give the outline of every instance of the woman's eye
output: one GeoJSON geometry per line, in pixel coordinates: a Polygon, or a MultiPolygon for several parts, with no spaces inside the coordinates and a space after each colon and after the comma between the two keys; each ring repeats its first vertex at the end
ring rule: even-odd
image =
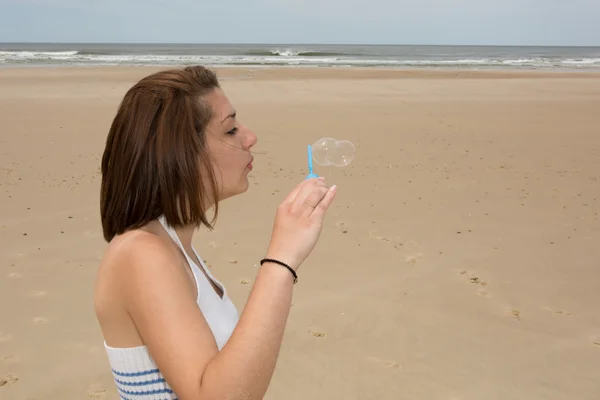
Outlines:
{"type": "Polygon", "coordinates": [[[231,135],[235,135],[237,133],[238,129],[239,128],[235,127],[234,128],[227,132],[227,134],[231,135]]]}

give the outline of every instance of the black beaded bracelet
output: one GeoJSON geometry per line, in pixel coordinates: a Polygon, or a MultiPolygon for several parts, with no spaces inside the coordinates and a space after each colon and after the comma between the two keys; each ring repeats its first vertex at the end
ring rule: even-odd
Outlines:
{"type": "Polygon", "coordinates": [[[271,262],[282,266],[288,269],[292,274],[294,278],[294,284],[297,283],[298,279],[296,272],[288,265],[278,260],[266,258],[260,261],[260,265],[262,266],[265,262],[271,262]]]}

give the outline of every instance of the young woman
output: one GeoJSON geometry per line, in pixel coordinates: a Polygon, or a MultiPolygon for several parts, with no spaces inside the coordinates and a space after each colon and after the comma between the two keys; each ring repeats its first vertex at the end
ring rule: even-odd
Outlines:
{"type": "Polygon", "coordinates": [[[235,110],[222,90],[214,73],[200,66],[156,72],[141,80],[126,93],[110,128],[102,160],[101,215],[104,238],[109,243],[99,268],[95,291],[95,310],[105,341],[105,347],[119,393],[123,399],[248,399],[262,399],[270,382],[279,352],[288,314],[297,271],[317,242],[324,217],[337,192],[335,186],[329,187],[321,178],[304,180],[293,189],[277,209],[271,239],[243,313],[239,316],[224,287],[210,272],[191,244],[194,231],[202,225],[211,229],[215,219],[209,220],[207,213],[212,207],[216,218],[219,201],[246,192],[253,159],[250,151],[257,137],[237,120],[235,110]]]}

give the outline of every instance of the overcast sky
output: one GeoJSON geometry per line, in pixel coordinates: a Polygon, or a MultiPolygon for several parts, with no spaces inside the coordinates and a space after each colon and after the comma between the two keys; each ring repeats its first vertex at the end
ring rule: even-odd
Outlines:
{"type": "Polygon", "coordinates": [[[0,42],[29,41],[56,42],[165,42],[236,43],[358,43],[387,44],[484,44],[503,45],[600,45],[600,0],[0,0],[0,42]]]}

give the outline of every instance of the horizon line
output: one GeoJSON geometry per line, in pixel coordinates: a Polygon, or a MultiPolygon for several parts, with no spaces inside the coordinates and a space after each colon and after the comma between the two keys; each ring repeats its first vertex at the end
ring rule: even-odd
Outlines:
{"type": "Polygon", "coordinates": [[[415,47],[419,46],[456,47],[588,47],[593,48],[600,47],[600,44],[593,45],[557,44],[458,44],[406,43],[377,43],[359,42],[355,43],[345,42],[324,42],[320,43],[316,42],[237,42],[189,42],[167,41],[163,42],[145,41],[111,41],[107,42],[99,41],[0,41],[0,44],[14,45],[15,44],[24,44],[33,45],[37,44],[44,45],[134,45],[249,45],[262,46],[285,45],[302,45],[325,46],[398,46],[415,47]]]}

